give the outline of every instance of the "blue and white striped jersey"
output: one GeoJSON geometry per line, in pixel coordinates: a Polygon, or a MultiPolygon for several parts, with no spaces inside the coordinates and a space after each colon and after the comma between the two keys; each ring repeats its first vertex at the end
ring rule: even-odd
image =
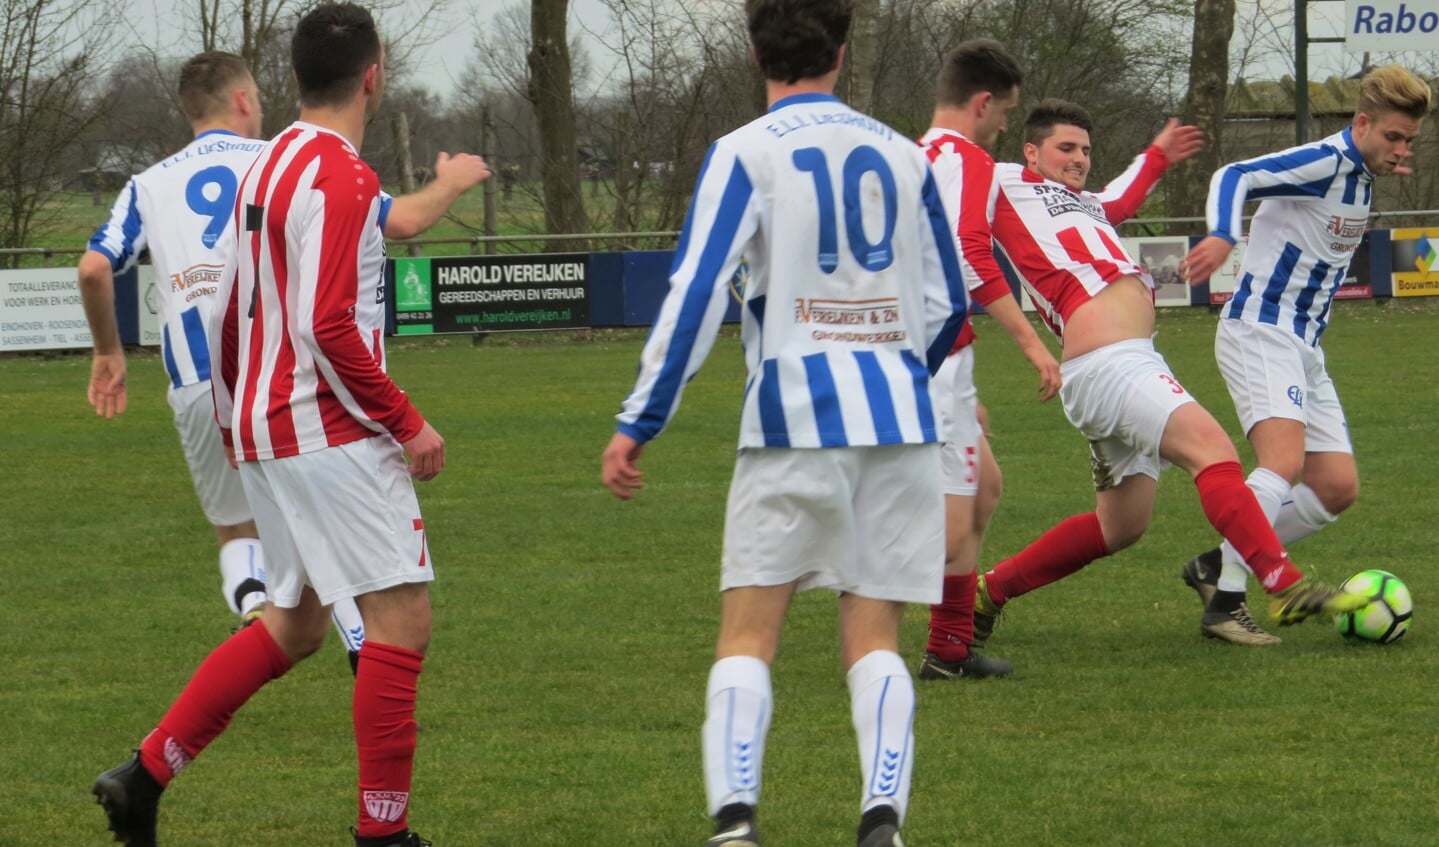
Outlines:
{"type": "Polygon", "coordinates": [[[110,219],[95,232],[88,247],[109,257],[115,273],[129,269],[146,247],[150,250],[160,311],[163,360],[172,385],[177,388],[210,379],[210,361],[206,333],[221,275],[233,248],[233,221],[238,183],[265,144],[221,129],[203,133],[181,150],[130,179],[112,207],[110,219]]]}
{"type": "MultiPolygon", "coordinates": [[[[112,207],[110,219],[95,232],[87,247],[108,256],[115,274],[128,270],[149,247],[160,308],[162,358],[173,388],[210,380],[210,356],[206,334],[219,279],[234,248],[235,199],[239,182],[266,144],[265,140],[244,138],[227,130],[211,130],[198,135],[185,148],[130,179],[112,207]]],[[[381,191],[380,228],[384,226],[393,197],[381,191]]]]}
{"type": "Polygon", "coordinates": [[[658,435],[677,409],[683,389],[707,356],[726,310],[730,279],[743,259],[749,268],[742,296],[742,337],[747,369],[738,446],[811,448],[935,442],[939,439],[930,377],[948,353],[967,314],[968,302],[944,208],[922,150],[905,136],[827,95],[807,94],[783,98],[761,117],[714,142],[702,167],[670,275],[670,288],[643,352],[637,384],[618,415],[619,430],[643,444],[658,435]]]}
{"type": "Polygon", "coordinates": [[[1213,174],[1206,211],[1211,234],[1235,243],[1242,234],[1241,215],[1246,200],[1261,200],[1251,226],[1233,297],[1223,310],[1222,318],[1274,325],[1291,331],[1311,346],[1317,345],[1327,323],[1334,293],[1343,282],[1353,254],[1366,229],[1374,176],[1367,168],[1350,132],[1349,127],[1325,139],[1225,166],[1213,174]]]}

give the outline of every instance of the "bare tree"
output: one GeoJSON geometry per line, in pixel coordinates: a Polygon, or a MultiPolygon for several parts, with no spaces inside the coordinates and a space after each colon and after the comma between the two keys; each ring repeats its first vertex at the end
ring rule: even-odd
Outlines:
{"type": "MultiPolygon", "coordinates": [[[[534,106],[541,137],[541,174],[544,190],[546,228],[549,233],[583,233],[586,229],[585,212],[581,193],[570,57],[567,35],[568,0],[531,0],[531,45],[527,62],[530,74],[526,93],[534,106]]],[[[552,243],[557,251],[585,249],[584,241],[552,243]]]]}
{"type": "Polygon", "coordinates": [[[6,0],[0,7],[0,154],[0,247],[19,247],[56,222],[45,213],[46,202],[59,191],[74,160],[64,155],[98,118],[101,103],[91,94],[99,61],[92,45],[104,43],[82,0],[6,0]]]}
{"type": "MultiPolygon", "coordinates": [[[[302,15],[318,4],[318,0],[191,0],[194,17],[193,24],[200,50],[227,50],[243,57],[259,85],[262,102],[266,105],[265,132],[272,132],[289,123],[297,112],[297,97],[290,68],[289,44],[294,25],[302,15]]],[[[448,0],[370,0],[365,4],[375,18],[386,48],[386,69],[401,76],[415,53],[427,49],[432,36],[442,25],[448,0]]]]}
{"type": "Polygon", "coordinates": [[[845,85],[845,99],[853,108],[866,113],[872,112],[877,71],[880,0],[855,0],[847,50],[848,59],[843,77],[845,85]]]}
{"type": "Polygon", "coordinates": [[[1192,158],[1179,164],[1169,178],[1173,202],[1170,212],[1182,216],[1203,215],[1210,175],[1224,162],[1222,129],[1226,110],[1229,44],[1234,28],[1236,5],[1234,0],[1195,0],[1189,88],[1181,112],[1184,122],[1207,129],[1205,147],[1192,158]]]}

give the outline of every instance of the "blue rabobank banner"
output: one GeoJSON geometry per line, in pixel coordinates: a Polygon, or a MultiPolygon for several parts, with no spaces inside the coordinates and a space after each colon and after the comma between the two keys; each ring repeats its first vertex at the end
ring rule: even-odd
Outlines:
{"type": "Polygon", "coordinates": [[[1356,53],[1415,50],[1430,51],[1435,50],[1439,33],[1439,0],[1346,0],[1346,22],[1344,41],[1346,52],[1356,53]]]}

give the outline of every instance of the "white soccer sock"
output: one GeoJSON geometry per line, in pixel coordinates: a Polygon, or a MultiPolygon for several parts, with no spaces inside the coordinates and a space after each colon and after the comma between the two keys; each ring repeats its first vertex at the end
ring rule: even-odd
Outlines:
{"type": "Polygon", "coordinates": [[[263,589],[245,592],[242,597],[236,598],[236,592],[246,581],[254,581],[263,586],[265,579],[263,549],[256,538],[234,538],[222,545],[219,554],[219,563],[222,576],[222,592],[227,604],[236,615],[242,615],[266,600],[263,589]]]}
{"type": "Polygon", "coordinates": [[[753,806],[758,803],[764,747],[772,710],[772,694],[769,666],[758,658],[751,656],[731,656],[719,660],[713,665],[709,678],[706,697],[706,718],[702,731],[704,770],[709,812],[712,817],[724,806],[733,803],[743,803],[753,806]]]}
{"type": "Polygon", "coordinates": [[[848,671],[847,680],[852,702],[852,716],[857,736],[864,787],[861,814],[881,805],[892,805],[903,823],[910,787],[913,758],[913,721],[916,699],[912,680],[905,664],[898,654],[887,650],[875,650],[860,658],[848,671]]]}
{"type": "Polygon", "coordinates": [[[1274,522],[1276,532],[1283,543],[1287,545],[1322,529],[1330,523],[1338,519],[1337,515],[1329,513],[1313,490],[1301,482],[1293,488],[1288,499],[1282,505],[1274,522]]]}
{"type": "MultiPolygon", "coordinates": [[[[1263,467],[1257,467],[1247,476],[1246,483],[1253,492],[1270,524],[1274,524],[1291,487],[1283,477],[1263,467]]],[[[1220,591],[1241,592],[1245,590],[1249,569],[1233,546],[1226,541],[1221,545],[1222,567],[1217,586],[1220,591]]]]}
{"type": "Polygon", "coordinates": [[[345,647],[348,652],[358,652],[364,643],[365,637],[365,629],[363,620],[354,600],[349,597],[335,602],[332,606],[332,619],[335,626],[345,647]]]}

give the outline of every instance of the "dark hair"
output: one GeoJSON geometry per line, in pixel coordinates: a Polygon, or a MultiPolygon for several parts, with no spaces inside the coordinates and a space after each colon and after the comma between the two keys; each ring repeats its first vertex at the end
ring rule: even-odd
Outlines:
{"type": "Polygon", "coordinates": [[[845,42],[851,21],[853,0],[746,0],[745,7],[750,38],[761,71],[768,80],[790,83],[822,76],[832,69],[845,42]]]}
{"type": "Polygon", "coordinates": [[[1092,120],[1086,109],[1071,102],[1049,98],[1036,105],[1025,120],[1025,143],[1038,145],[1053,132],[1054,127],[1058,125],[1072,125],[1092,133],[1092,120]]]}
{"type": "Polygon", "coordinates": [[[988,39],[975,39],[960,43],[946,55],[938,80],[936,103],[941,106],[962,106],[978,93],[988,92],[999,97],[1006,96],[1022,83],[1023,74],[1016,61],[999,42],[988,39]]]}
{"type": "Polygon", "coordinates": [[[314,8],[299,21],[292,38],[291,57],[302,105],[308,107],[341,105],[355,94],[368,67],[380,62],[382,53],[380,41],[373,18],[363,6],[347,3],[325,3],[314,8]]]}
{"type": "Polygon", "coordinates": [[[182,65],[179,76],[179,93],[182,109],[187,119],[193,123],[213,116],[221,112],[227,107],[228,95],[233,88],[248,81],[251,75],[247,66],[239,56],[222,51],[207,51],[193,56],[182,65]]]}

